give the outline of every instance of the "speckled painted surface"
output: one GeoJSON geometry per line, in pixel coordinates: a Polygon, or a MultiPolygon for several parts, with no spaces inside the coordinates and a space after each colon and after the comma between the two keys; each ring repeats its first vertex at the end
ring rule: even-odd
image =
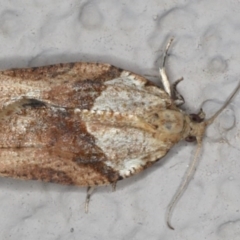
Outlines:
{"type": "MultiPolygon", "coordinates": [[[[0,68],[39,66],[61,62],[80,61],[107,62],[122,68],[144,75],[156,81],[162,54],[167,41],[173,35],[175,39],[166,66],[172,81],[184,76],[185,80],[179,85],[179,91],[184,95],[186,102],[184,108],[190,112],[196,112],[204,101],[204,109],[209,117],[220,106],[240,80],[240,14],[240,2],[236,0],[230,1],[205,0],[199,1],[146,0],[130,1],[113,0],[99,1],[95,0],[81,1],[72,0],[66,1],[40,0],[30,1],[6,1],[0,0],[0,68]]],[[[208,130],[198,169],[186,192],[176,207],[172,220],[176,231],[169,230],[165,223],[165,214],[166,208],[193,156],[195,145],[183,142],[179,144],[160,162],[153,168],[147,170],[143,173],[118,183],[116,192],[112,193],[110,187],[99,188],[92,197],[89,214],[84,214],[85,189],[30,181],[20,181],[1,178],[0,185],[0,239],[7,240],[23,239],[27,240],[104,239],[130,239],[134,240],[149,239],[199,240],[206,239],[217,240],[225,239],[238,240],[240,233],[240,162],[239,154],[240,132],[240,94],[208,130]]]]}

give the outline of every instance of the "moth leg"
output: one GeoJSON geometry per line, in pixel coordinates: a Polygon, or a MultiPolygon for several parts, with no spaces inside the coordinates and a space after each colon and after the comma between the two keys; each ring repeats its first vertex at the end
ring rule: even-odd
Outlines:
{"type": "Polygon", "coordinates": [[[116,188],[117,182],[115,182],[111,184],[112,186],[112,192],[116,191],[116,188]]]}
{"type": "Polygon", "coordinates": [[[172,97],[174,101],[174,103],[178,106],[179,106],[185,103],[185,101],[182,95],[178,92],[177,87],[177,85],[184,79],[182,78],[179,79],[172,84],[172,97]]]}
{"type": "Polygon", "coordinates": [[[165,50],[163,60],[163,64],[161,68],[159,68],[159,72],[161,77],[161,82],[162,80],[163,87],[166,93],[171,97],[172,93],[171,95],[171,85],[167,76],[165,68],[166,59],[167,57],[169,48],[173,40],[174,39],[170,39],[170,40],[167,45],[165,50]]]}
{"type": "Polygon", "coordinates": [[[85,213],[88,213],[89,208],[89,204],[91,196],[95,188],[96,187],[88,187],[87,190],[87,194],[85,204],[85,213]]]}

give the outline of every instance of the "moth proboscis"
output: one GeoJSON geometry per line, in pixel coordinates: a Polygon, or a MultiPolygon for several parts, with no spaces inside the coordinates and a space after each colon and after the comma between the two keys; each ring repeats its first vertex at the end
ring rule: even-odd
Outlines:
{"type": "Polygon", "coordinates": [[[123,70],[108,64],[88,63],[73,63],[52,65],[43,67],[5,70],[0,72],[0,87],[1,91],[0,106],[0,176],[76,185],[89,187],[85,206],[87,211],[90,196],[94,186],[111,184],[115,186],[118,181],[138,173],[152,165],[164,156],[179,141],[185,139],[189,141],[197,140],[198,146],[194,159],[186,174],[182,184],[170,204],[167,213],[167,222],[169,227],[173,229],[170,223],[170,218],[173,208],[188,184],[194,172],[202,142],[202,138],[205,130],[228,104],[239,89],[239,84],[230,98],[216,114],[207,120],[203,120],[205,115],[202,110],[197,114],[187,114],[179,107],[185,101],[176,88],[181,79],[170,85],[165,69],[166,59],[171,40],[166,48],[160,73],[163,89],[155,85],[145,78],[129,71],[123,70]]]}

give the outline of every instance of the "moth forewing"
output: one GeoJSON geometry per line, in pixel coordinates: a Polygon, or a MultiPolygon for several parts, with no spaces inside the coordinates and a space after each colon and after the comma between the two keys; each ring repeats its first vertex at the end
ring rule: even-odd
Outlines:
{"type": "Polygon", "coordinates": [[[181,111],[174,106],[168,94],[142,77],[106,64],[78,63],[74,64],[62,64],[31,69],[15,69],[0,72],[2,94],[1,103],[2,115],[0,132],[1,146],[0,158],[1,162],[0,175],[24,179],[33,179],[64,184],[72,184],[82,186],[92,186],[110,184],[141,171],[165,155],[172,146],[182,138],[179,134],[182,130],[175,122],[183,122],[181,111]],[[6,88],[6,83],[10,85],[6,88]]]}

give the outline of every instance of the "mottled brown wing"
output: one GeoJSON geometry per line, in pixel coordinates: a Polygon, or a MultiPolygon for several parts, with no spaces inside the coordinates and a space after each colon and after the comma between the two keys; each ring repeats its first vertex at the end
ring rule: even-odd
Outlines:
{"type": "MultiPolygon", "coordinates": [[[[69,109],[52,106],[36,100],[25,99],[17,101],[4,111],[0,119],[0,176],[4,176],[23,179],[31,179],[64,184],[71,184],[81,186],[93,186],[114,183],[123,178],[128,177],[141,171],[150,166],[159,159],[164,156],[173,145],[180,140],[181,136],[179,134],[183,126],[183,122],[178,120],[181,126],[173,127],[179,131],[174,134],[164,127],[165,125],[157,127],[143,120],[137,116],[127,114],[124,115],[117,112],[92,111],[75,109],[69,109]]],[[[169,112],[158,117],[171,122],[176,122],[180,113],[175,112],[169,120],[169,112]]]]}
{"type": "Polygon", "coordinates": [[[24,179],[33,179],[64,184],[70,184],[83,186],[100,185],[114,182],[119,179],[119,175],[111,169],[102,163],[107,159],[103,152],[95,144],[95,139],[86,130],[85,123],[81,120],[81,116],[76,114],[71,110],[67,110],[62,108],[48,107],[43,103],[30,100],[23,100],[15,103],[8,112],[1,116],[0,127],[0,175],[24,179]]]}
{"type": "Polygon", "coordinates": [[[123,177],[127,177],[141,171],[166,154],[169,149],[177,140],[172,141],[168,134],[162,139],[164,132],[156,134],[156,125],[154,121],[158,121],[158,113],[175,107],[167,94],[144,78],[128,71],[124,71],[108,64],[82,63],[62,64],[44,67],[25,69],[9,70],[0,72],[0,89],[1,93],[0,104],[0,175],[28,179],[37,179],[45,181],[51,181],[63,184],[71,184],[85,186],[99,185],[115,182],[123,177]],[[83,114],[83,110],[88,112],[83,114]]]}
{"type": "MultiPolygon", "coordinates": [[[[0,109],[8,105],[13,103],[18,99],[22,98],[35,99],[57,106],[69,108],[91,109],[94,105],[95,101],[108,87],[106,82],[129,75],[127,81],[131,82],[135,77],[141,85],[141,89],[134,88],[136,86],[128,86],[127,94],[134,96],[136,92],[140,93],[145,88],[156,88],[153,84],[140,76],[136,74],[128,72],[108,64],[86,63],[70,63],[68,64],[59,64],[41,67],[21,69],[15,69],[0,71],[0,90],[1,94],[0,99],[0,109]]],[[[125,86],[117,86],[114,90],[110,89],[109,93],[113,94],[108,97],[112,97],[111,101],[115,102],[116,94],[117,93],[121,94],[121,91],[124,91],[125,86]]],[[[126,104],[131,100],[131,96],[129,99],[122,99],[126,104]]],[[[144,105],[141,102],[140,105],[144,105]]]]}
{"type": "Polygon", "coordinates": [[[0,89],[1,93],[0,104],[0,108],[8,104],[21,97],[36,99],[59,106],[72,108],[77,107],[81,109],[90,109],[93,105],[95,100],[106,87],[103,83],[109,80],[117,78],[120,76],[123,70],[108,64],[86,63],[69,63],[67,64],[59,64],[41,67],[21,69],[14,69],[2,71],[0,73],[0,89]]]}

